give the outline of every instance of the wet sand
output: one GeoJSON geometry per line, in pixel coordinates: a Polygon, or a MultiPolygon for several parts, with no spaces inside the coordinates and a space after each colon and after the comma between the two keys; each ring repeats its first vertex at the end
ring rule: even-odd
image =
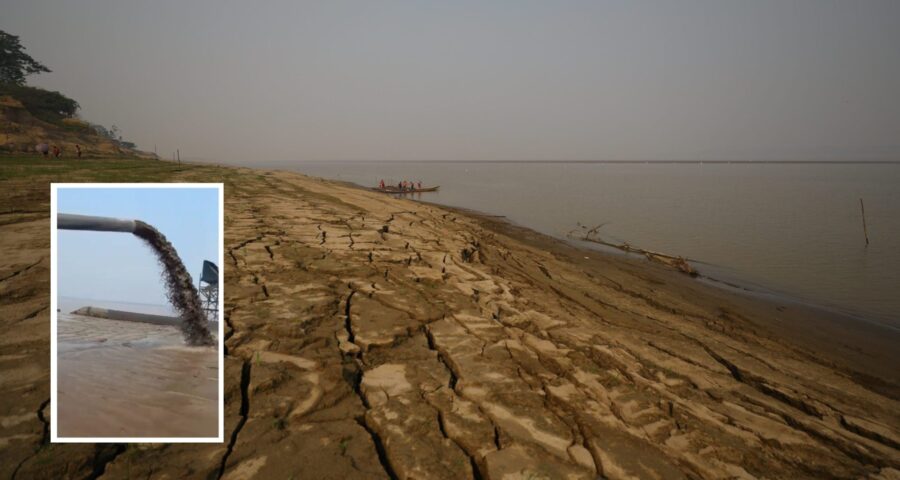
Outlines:
{"type": "Polygon", "coordinates": [[[22,395],[2,402],[2,461],[21,477],[81,477],[99,469],[103,478],[482,478],[897,478],[900,473],[900,402],[896,394],[897,336],[853,328],[821,312],[737,295],[643,261],[578,249],[527,230],[464,213],[291,173],[183,165],[174,180],[226,182],[225,444],[109,446],[81,445],[45,446],[46,400],[44,290],[46,286],[46,217],[3,225],[0,247],[19,252],[0,287],[8,300],[13,337],[0,341],[1,386],[22,395]],[[851,335],[821,327],[834,322],[851,335]]]}
{"type": "Polygon", "coordinates": [[[218,432],[218,363],[215,349],[185,346],[180,330],[175,327],[104,319],[60,313],[58,325],[58,437],[215,437],[218,432]]]}

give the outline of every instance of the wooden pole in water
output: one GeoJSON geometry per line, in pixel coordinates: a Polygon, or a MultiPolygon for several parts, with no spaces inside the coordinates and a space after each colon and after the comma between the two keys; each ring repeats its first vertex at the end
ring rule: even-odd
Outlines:
{"type": "Polygon", "coordinates": [[[859,200],[861,209],[862,219],[862,221],[864,232],[866,244],[867,247],[869,244],[869,239],[868,237],[866,223],[864,205],[863,200],[860,196],[859,200]]]}

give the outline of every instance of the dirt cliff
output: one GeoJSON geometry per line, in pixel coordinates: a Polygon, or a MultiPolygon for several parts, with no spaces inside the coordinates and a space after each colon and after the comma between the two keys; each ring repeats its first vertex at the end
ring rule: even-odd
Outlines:
{"type": "Polygon", "coordinates": [[[109,138],[98,134],[86,121],[76,118],[65,118],[55,122],[45,121],[35,116],[17,99],[8,95],[0,96],[0,153],[9,154],[36,154],[35,146],[40,143],[58,146],[62,151],[62,156],[70,158],[76,156],[75,144],[80,145],[83,156],[102,157],[110,157],[126,155],[147,155],[142,152],[123,147],[109,138]]]}

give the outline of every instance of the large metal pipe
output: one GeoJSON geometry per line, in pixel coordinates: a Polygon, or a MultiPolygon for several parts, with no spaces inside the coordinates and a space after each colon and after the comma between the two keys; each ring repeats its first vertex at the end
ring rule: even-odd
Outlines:
{"type": "Polygon", "coordinates": [[[133,233],[135,229],[135,221],[104,217],[80,215],[59,213],[57,217],[57,225],[58,229],[120,232],[133,233]]]}
{"type": "MultiPolygon", "coordinates": [[[[80,308],[72,312],[72,314],[95,317],[104,319],[147,323],[159,325],[169,325],[178,327],[182,327],[183,321],[180,317],[176,317],[148,314],[108,309],[88,306],[80,308]]],[[[218,321],[210,321],[208,325],[211,331],[218,332],[218,321]]]]}

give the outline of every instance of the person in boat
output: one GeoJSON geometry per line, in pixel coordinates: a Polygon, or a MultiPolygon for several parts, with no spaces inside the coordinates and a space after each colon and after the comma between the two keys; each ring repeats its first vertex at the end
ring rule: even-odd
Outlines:
{"type": "Polygon", "coordinates": [[[417,187],[420,191],[422,188],[422,183],[423,182],[419,181],[417,183],[417,187]]]}
{"type": "Polygon", "coordinates": [[[383,179],[381,179],[379,183],[379,188],[381,189],[385,189],[385,183],[383,179]]]}
{"type": "Polygon", "coordinates": [[[402,182],[398,182],[397,189],[402,191],[403,187],[403,186],[402,182]]]}

